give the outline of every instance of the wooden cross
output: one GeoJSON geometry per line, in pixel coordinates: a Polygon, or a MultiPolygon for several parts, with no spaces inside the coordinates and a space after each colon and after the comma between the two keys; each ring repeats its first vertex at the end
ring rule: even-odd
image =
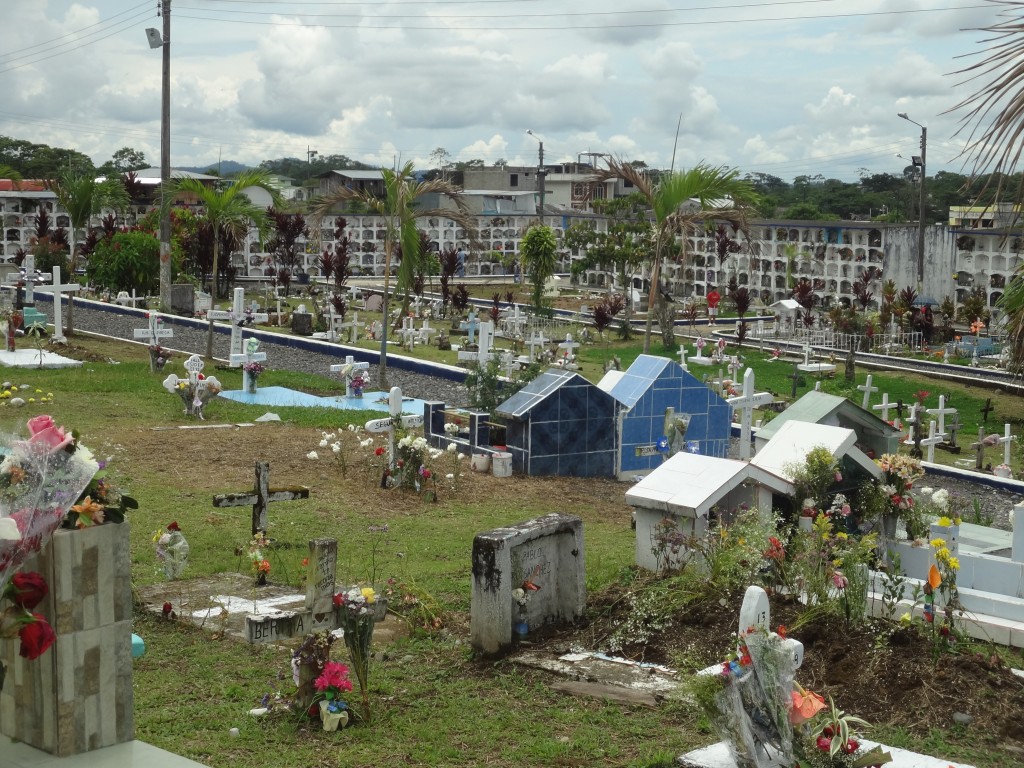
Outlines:
{"type": "Polygon", "coordinates": [[[898,417],[902,420],[906,406],[901,399],[898,399],[896,405],[894,406],[898,417]]]}
{"type": "Polygon", "coordinates": [[[213,500],[213,507],[220,508],[252,505],[252,521],[251,532],[254,537],[260,531],[266,533],[268,526],[268,509],[269,503],[309,498],[309,488],[302,486],[293,486],[281,488],[269,488],[269,462],[255,462],[255,487],[249,491],[214,495],[213,500]]]}
{"type": "Polygon", "coordinates": [[[957,443],[957,435],[961,427],[958,413],[954,413],[948,425],[949,435],[949,442],[941,447],[957,455],[961,452],[961,447],[957,443]]]}
{"type": "Polygon", "coordinates": [[[981,412],[983,415],[984,423],[988,423],[987,422],[989,415],[994,409],[991,398],[987,398],[985,405],[981,408],[981,412]]]}
{"type": "Polygon", "coordinates": [[[338,373],[344,377],[346,388],[346,397],[351,397],[355,396],[352,385],[353,380],[359,375],[360,378],[366,378],[361,374],[366,371],[368,375],[369,362],[356,362],[352,355],[347,355],[343,364],[332,364],[329,369],[331,373],[338,373]]]}
{"type": "Polygon", "coordinates": [[[985,430],[982,425],[979,429],[978,438],[977,442],[972,443],[970,447],[976,451],[976,470],[981,471],[984,466],[984,453],[986,446],[985,441],[985,430]]]}
{"type": "Polygon", "coordinates": [[[751,455],[751,439],[752,413],[754,409],[772,402],[774,397],[768,392],[754,393],[755,380],[754,371],[748,367],[743,375],[742,394],[726,399],[732,408],[741,412],[741,430],[739,452],[739,459],[749,459],[751,455]]]}
{"type": "Polygon", "coordinates": [[[872,386],[872,375],[868,374],[864,385],[859,385],[855,388],[863,392],[862,407],[865,411],[869,409],[871,394],[879,391],[878,387],[872,386]]]}
{"type": "Polygon", "coordinates": [[[921,444],[922,439],[921,420],[916,405],[912,407],[911,418],[907,419],[907,424],[911,426],[912,432],[909,441],[912,445],[910,452],[911,457],[919,459],[922,457],[921,444]]]}
{"type": "Polygon", "coordinates": [[[928,437],[919,441],[919,445],[927,446],[927,461],[934,464],[935,447],[943,441],[945,435],[937,434],[935,421],[929,421],[929,430],[928,437]]]}
{"type": "Polygon", "coordinates": [[[799,363],[794,363],[793,368],[793,373],[787,376],[792,382],[791,398],[796,399],[797,393],[798,385],[802,378],[798,367],[799,363]]]}
{"type": "Polygon", "coordinates": [[[940,395],[938,408],[932,409],[926,409],[928,414],[936,416],[938,420],[938,433],[944,440],[946,432],[945,416],[948,414],[952,415],[957,413],[957,408],[946,408],[946,395],[940,395]]]}
{"type": "Polygon", "coordinates": [[[63,331],[62,309],[63,293],[69,294],[68,301],[73,301],[70,294],[80,291],[81,287],[78,283],[61,284],[60,266],[53,266],[52,271],[52,285],[41,285],[35,289],[41,293],[53,293],[53,306],[54,328],[52,340],[58,342],[66,341],[63,331]]]}

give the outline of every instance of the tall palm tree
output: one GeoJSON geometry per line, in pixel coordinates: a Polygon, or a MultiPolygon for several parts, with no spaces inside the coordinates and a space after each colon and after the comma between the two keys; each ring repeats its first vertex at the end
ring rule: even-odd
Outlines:
{"type": "MultiPolygon", "coordinates": [[[[312,201],[308,220],[310,230],[318,237],[324,217],[331,215],[331,209],[339,203],[356,201],[385,219],[385,262],[382,333],[379,368],[381,389],[387,388],[386,365],[386,347],[388,331],[388,307],[392,259],[399,248],[404,255],[420,254],[420,240],[416,223],[418,219],[433,217],[452,220],[471,234],[471,239],[475,239],[476,219],[470,212],[458,186],[440,179],[420,182],[415,179],[413,163],[408,162],[399,170],[383,169],[384,195],[379,197],[366,190],[354,190],[342,187],[312,201]],[[456,209],[420,208],[421,199],[428,194],[444,194],[454,202],[456,209]]],[[[398,291],[409,291],[415,281],[417,258],[403,257],[399,263],[396,285],[398,291]]]]}
{"type": "MultiPolygon", "coordinates": [[[[71,224],[70,241],[70,254],[68,266],[69,276],[73,280],[77,267],[78,236],[80,232],[84,235],[92,216],[100,213],[105,209],[112,209],[120,212],[129,206],[130,200],[120,179],[116,178],[97,180],[95,174],[72,170],[66,170],[52,180],[48,180],[47,185],[56,196],[59,206],[67,212],[71,224]]],[[[73,335],[74,331],[73,299],[69,296],[66,335],[73,335]]],[[[59,296],[55,294],[54,301],[59,300],[59,296]]]]}
{"type": "Polygon", "coordinates": [[[670,318],[664,310],[664,297],[660,289],[660,274],[662,261],[675,247],[677,237],[682,236],[682,255],[685,259],[685,237],[693,228],[704,227],[710,221],[726,222],[740,228],[745,227],[748,211],[756,202],[756,194],[751,183],[740,178],[737,170],[700,164],[690,170],[665,174],[656,183],[643,171],[624,161],[610,160],[607,169],[597,172],[592,180],[599,182],[620,178],[630,184],[646,201],[653,219],[651,223],[654,246],[649,265],[650,289],[644,340],[644,353],[650,353],[650,340],[654,314],[658,312],[663,338],[670,344],[674,338],[670,318]]]}
{"type": "MultiPolygon", "coordinates": [[[[284,203],[279,192],[270,185],[270,173],[264,170],[255,169],[245,171],[238,175],[231,185],[218,188],[207,186],[197,179],[183,178],[173,181],[168,194],[164,196],[164,205],[169,205],[181,192],[193,195],[204,210],[201,218],[209,224],[214,232],[211,280],[211,298],[216,299],[219,268],[220,232],[225,231],[235,236],[236,240],[243,241],[251,226],[255,226],[262,239],[269,231],[271,223],[264,208],[253,203],[244,193],[245,188],[260,187],[270,194],[276,208],[284,203]]],[[[206,359],[213,360],[213,318],[208,323],[206,359]]]]}
{"type": "MultiPolygon", "coordinates": [[[[978,89],[950,110],[963,112],[960,131],[967,135],[963,154],[970,166],[972,178],[989,173],[980,196],[995,203],[1006,195],[1019,205],[1024,199],[1024,181],[1018,177],[1016,190],[1005,190],[1013,178],[1024,149],[1024,62],[1024,3],[1020,0],[991,0],[995,5],[1002,7],[998,14],[1004,20],[978,30],[990,36],[981,43],[989,45],[986,56],[955,74],[965,75],[964,83],[979,81],[978,89]]],[[[997,305],[1004,311],[1010,360],[1009,367],[1018,372],[1024,370],[1024,270],[1018,267],[997,305]]]]}

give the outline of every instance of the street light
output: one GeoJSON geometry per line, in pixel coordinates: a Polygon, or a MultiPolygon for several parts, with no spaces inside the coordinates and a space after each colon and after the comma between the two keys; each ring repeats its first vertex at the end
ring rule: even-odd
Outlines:
{"type": "Polygon", "coordinates": [[[545,198],[545,178],[546,172],[544,169],[544,145],[542,140],[533,133],[531,129],[527,129],[526,133],[536,139],[539,143],[539,162],[537,174],[538,180],[538,187],[540,202],[540,212],[541,220],[543,221],[545,198]]]}
{"type": "Polygon", "coordinates": [[[923,284],[924,268],[924,245],[925,235],[926,165],[927,127],[911,119],[907,113],[898,113],[898,117],[914,124],[921,128],[921,137],[920,141],[921,153],[920,158],[913,156],[913,164],[917,166],[920,159],[921,174],[920,185],[918,247],[917,261],[918,273],[918,284],[919,290],[923,284]]]}
{"type": "Polygon", "coordinates": [[[307,164],[311,166],[311,161],[312,157],[316,156],[319,154],[317,150],[311,150],[307,144],[307,164]]]}
{"type": "Polygon", "coordinates": [[[153,27],[145,30],[151,48],[162,48],[162,93],[161,116],[161,202],[159,263],[160,308],[165,311],[170,308],[171,274],[171,238],[170,205],[165,205],[164,197],[168,191],[171,176],[170,165],[170,46],[171,0],[161,0],[161,11],[163,22],[163,36],[153,27]]]}

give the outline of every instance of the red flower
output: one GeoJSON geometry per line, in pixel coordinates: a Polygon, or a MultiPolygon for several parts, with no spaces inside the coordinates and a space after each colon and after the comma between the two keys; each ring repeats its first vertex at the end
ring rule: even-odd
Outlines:
{"type": "Polygon", "coordinates": [[[172,613],[173,609],[172,603],[168,602],[164,602],[162,609],[162,613],[164,618],[170,618],[172,613]]]}
{"type": "Polygon", "coordinates": [[[824,751],[830,751],[831,747],[831,739],[821,734],[818,738],[816,742],[818,749],[824,751]]]}
{"type": "Polygon", "coordinates": [[[34,660],[47,651],[54,642],[56,638],[55,632],[44,617],[38,613],[33,613],[33,621],[23,625],[19,631],[21,642],[20,655],[29,660],[34,660]]]}
{"type": "Polygon", "coordinates": [[[375,448],[375,455],[379,457],[380,456],[382,456],[385,452],[385,448],[382,446],[375,448]]]}
{"type": "Polygon", "coordinates": [[[48,585],[41,575],[35,572],[18,572],[11,578],[6,596],[16,605],[31,612],[48,594],[48,585]]]}
{"type": "Polygon", "coordinates": [[[181,530],[178,523],[176,521],[172,521],[167,527],[167,531],[176,532],[181,530]]]}
{"type": "Polygon", "coordinates": [[[782,639],[786,639],[788,636],[788,631],[785,625],[778,625],[777,633],[782,639]]]}
{"type": "Polygon", "coordinates": [[[332,600],[334,605],[340,607],[344,605],[344,596],[341,592],[334,595],[332,600]]]}
{"type": "Polygon", "coordinates": [[[763,554],[765,558],[780,561],[784,560],[785,556],[785,550],[783,544],[778,538],[771,536],[769,539],[770,546],[763,554]]]}

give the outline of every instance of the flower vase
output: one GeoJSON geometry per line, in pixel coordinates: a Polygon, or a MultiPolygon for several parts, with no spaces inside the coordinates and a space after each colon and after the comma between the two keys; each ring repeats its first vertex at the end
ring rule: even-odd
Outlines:
{"type": "Polygon", "coordinates": [[[362,398],[363,394],[363,389],[360,387],[352,387],[352,397],[357,398],[362,398]]]}
{"type": "Polygon", "coordinates": [[[331,712],[329,708],[330,701],[325,700],[320,700],[319,705],[320,715],[324,731],[335,731],[346,726],[349,719],[349,714],[347,709],[342,709],[336,712],[331,712]]]}
{"type": "Polygon", "coordinates": [[[884,536],[889,539],[896,539],[898,516],[894,514],[888,513],[881,516],[881,525],[884,536]]]}
{"type": "Polygon", "coordinates": [[[246,394],[256,394],[257,390],[257,379],[254,377],[247,374],[245,376],[244,387],[246,394]]]}

